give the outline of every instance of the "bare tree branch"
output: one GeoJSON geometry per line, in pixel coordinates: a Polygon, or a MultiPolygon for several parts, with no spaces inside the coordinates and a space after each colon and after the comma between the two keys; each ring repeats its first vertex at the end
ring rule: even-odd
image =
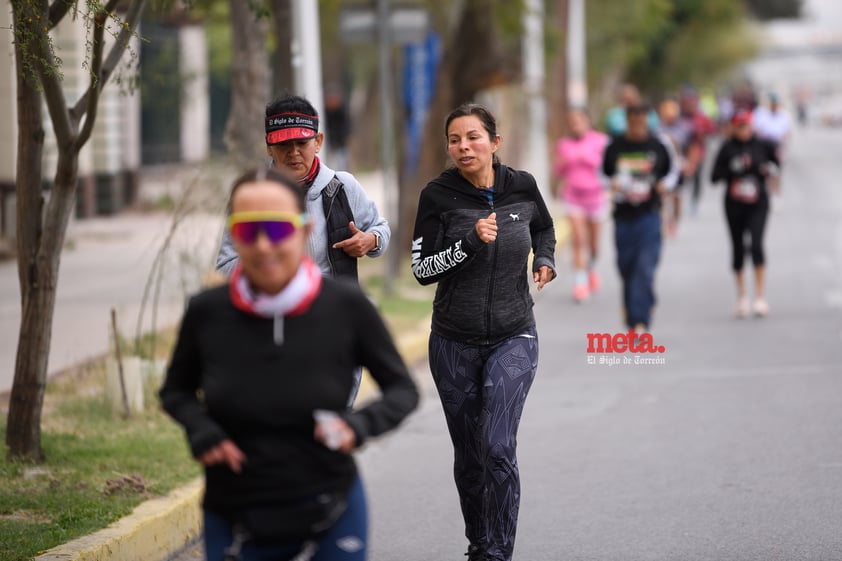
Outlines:
{"type": "MultiPolygon", "coordinates": [[[[118,65],[127,46],[134,35],[147,0],[132,0],[127,10],[123,24],[114,44],[105,58],[99,77],[99,89],[105,85],[118,65]]],[[[71,114],[81,118],[89,103],[88,99],[91,94],[90,88],[77,102],[71,110],[71,114]]],[[[114,0],[108,3],[110,7],[114,0]]]]}
{"type": "MultiPolygon", "coordinates": [[[[29,44],[33,53],[37,53],[39,61],[33,65],[43,90],[44,97],[56,137],[57,142],[60,146],[72,141],[73,135],[71,120],[67,110],[67,102],[64,95],[59,74],[53,70],[59,67],[49,42],[48,32],[39,30],[23,39],[29,44]]],[[[45,1],[43,8],[46,12],[47,8],[45,1]]]]}
{"type": "Polygon", "coordinates": [[[60,21],[64,18],[72,6],[73,6],[77,3],[72,0],[55,0],[49,8],[49,25],[51,29],[57,26],[60,21]]]}
{"type": "Polygon", "coordinates": [[[87,98],[88,102],[86,110],[84,123],[75,140],[75,147],[78,152],[89,138],[95,124],[98,107],[98,103],[102,89],[102,84],[100,78],[104,47],[104,35],[108,19],[108,7],[97,12],[94,17],[94,31],[92,45],[92,58],[90,72],[90,85],[87,91],[87,98]]]}

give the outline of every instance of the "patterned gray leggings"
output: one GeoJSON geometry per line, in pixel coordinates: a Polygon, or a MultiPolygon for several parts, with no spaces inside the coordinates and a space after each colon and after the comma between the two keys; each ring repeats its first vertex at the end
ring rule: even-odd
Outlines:
{"type": "Polygon", "coordinates": [[[478,346],[462,344],[432,334],[429,343],[429,359],[431,371],[441,400],[448,428],[454,448],[454,475],[466,529],[466,535],[471,545],[485,552],[487,560],[511,561],[513,551],[520,499],[520,484],[516,453],[516,435],[527,394],[535,376],[538,358],[538,339],[533,328],[517,336],[509,338],[494,346],[478,346]]]}

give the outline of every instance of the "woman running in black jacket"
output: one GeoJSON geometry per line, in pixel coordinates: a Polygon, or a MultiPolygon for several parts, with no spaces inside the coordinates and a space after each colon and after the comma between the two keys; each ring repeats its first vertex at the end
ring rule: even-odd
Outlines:
{"type": "Polygon", "coordinates": [[[424,187],[419,201],[412,246],[412,271],[420,284],[438,283],[434,304],[429,351],[430,366],[443,406],[455,454],[454,473],[469,544],[468,561],[510,561],[513,550],[520,497],[520,490],[516,450],[516,434],[523,406],[537,368],[538,344],[527,272],[530,253],[534,253],[532,279],[540,290],[555,277],[554,258],[555,239],[553,223],[532,175],[512,169],[496,161],[495,153],[501,142],[492,113],[479,105],[469,104],[456,109],[446,120],[447,149],[454,165],[424,187]]]}
{"type": "Polygon", "coordinates": [[[732,118],[732,137],[724,142],[715,160],[711,181],[715,183],[722,181],[726,182],[725,201],[725,212],[732,244],[732,267],[735,272],[738,296],[736,314],[738,318],[747,317],[752,310],[758,316],[768,315],[769,307],[765,298],[765,254],[763,246],[763,238],[770,206],[770,189],[775,189],[780,163],[774,144],[756,137],[752,128],[751,113],[740,109],[732,118]],[[755,275],[755,299],[752,307],[746,293],[743,271],[746,233],[750,236],[750,246],[755,275]]]}
{"type": "Polygon", "coordinates": [[[240,259],[227,285],[206,290],[190,300],[160,395],[165,410],[184,426],[193,456],[205,466],[204,537],[207,561],[286,561],[294,558],[316,561],[365,561],[367,544],[366,500],[352,454],[366,439],[394,428],[417,404],[418,393],[390,335],[373,305],[356,285],[322,277],[317,265],[305,253],[310,224],[305,211],[305,196],[293,180],[274,170],[261,169],[242,176],[232,187],[228,228],[240,259]],[[357,364],[367,367],[382,390],[382,398],[352,413],[346,407],[357,364]]]}

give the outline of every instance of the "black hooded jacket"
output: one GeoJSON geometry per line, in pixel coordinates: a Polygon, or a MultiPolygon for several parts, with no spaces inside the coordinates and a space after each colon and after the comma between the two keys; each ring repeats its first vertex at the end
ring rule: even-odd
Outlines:
{"type": "Polygon", "coordinates": [[[720,148],[715,160],[711,175],[711,182],[715,184],[723,180],[727,184],[725,193],[726,201],[731,204],[737,203],[748,204],[768,204],[768,192],[767,177],[771,163],[773,168],[778,168],[780,164],[776,146],[771,142],[752,136],[748,141],[742,141],[736,138],[732,138],[725,141],[720,148]],[[751,202],[741,199],[736,195],[738,182],[746,180],[753,182],[757,188],[756,201],[751,202]]]}
{"type": "Polygon", "coordinates": [[[553,222],[532,175],[495,163],[495,184],[493,190],[478,189],[468,182],[455,168],[445,171],[422,190],[416,218],[412,247],[412,272],[420,284],[438,283],[433,309],[432,331],[445,338],[471,344],[494,344],[519,333],[535,324],[529,287],[528,265],[530,252],[534,253],[532,272],[546,265],[555,272],[554,261],[555,239],[553,222]],[[480,240],[475,228],[477,220],[487,217],[496,211],[498,233],[496,241],[488,244],[480,240]]]}

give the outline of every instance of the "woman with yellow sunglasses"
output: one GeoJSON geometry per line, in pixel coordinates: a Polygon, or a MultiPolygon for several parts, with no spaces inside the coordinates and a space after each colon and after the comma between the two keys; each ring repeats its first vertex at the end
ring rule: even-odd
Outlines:
{"type": "Polygon", "coordinates": [[[417,406],[418,392],[378,312],[357,286],[324,277],[306,251],[310,222],[305,211],[305,196],[293,180],[274,170],[256,170],[241,176],[231,190],[228,231],[240,259],[227,284],[204,291],[190,300],[160,395],[164,409],[185,428],[192,454],[205,466],[204,537],[207,561],[305,558],[314,561],[362,561],[366,558],[367,522],[365,494],[351,453],[367,440],[394,428],[417,406]],[[367,367],[383,393],[380,399],[352,412],[345,407],[357,364],[367,367]]]}

